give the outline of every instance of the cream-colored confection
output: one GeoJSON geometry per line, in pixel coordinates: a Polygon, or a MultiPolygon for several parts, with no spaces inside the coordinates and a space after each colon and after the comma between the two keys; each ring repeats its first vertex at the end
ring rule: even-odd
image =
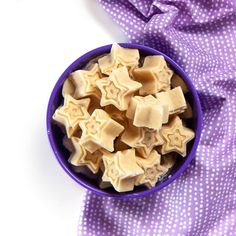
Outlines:
{"type": "Polygon", "coordinates": [[[162,116],[162,123],[166,123],[168,122],[169,114],[169,109],[167,104],[160,103],[154,96],[150,95],[144,97],[140,96],[133,96],[131,100],[128,108],[126,112],[126,116],[130,119],[134,120],[135,118],[135,113],[138,105],[146,105],[160,108],[160,109],[162,116]]]}
{"type": "Polygon", "coordinates": [[[96,109],[92,114],[89,119],[88,119],[79,123],[82,130],[81,142],[84,147],[90,152],[92,153],[101,148],[103,148],[111,152],[115,151],[114,150],[114,141],[117,136],[124,130],[124,127],[117,122],[110,118],[110,117],[104,110],[100,109],[96,109]]]}
{"type": "Polygon", "coordinates": [[[145,97],[142,101],[138,102],[135,112],[133,122],[134,125],[138,127],[146,127],[151,129],[155,129],[159,130],[161,128],[162,124],[162,123],[166,123],[168,122],[169,114],[167,105],[165,104],[158,103],[157,98],[156,100],[153,96],[149,95],[150,96],[145,97]]]}
{"type": "Polygon", "coordinates": [[[109,55],[109,53],[105,53],[103,54],[102,54],[98,56],[97,56],[89,61],[85,66],[83,69],[86,70],[91,70],[91,68],[95,65],[93,64],[97,64],[99,59],[107,55],[109,55]]]}
{"type": "Polygon", "coordinates": [[[175,156],[168,154],[162,157],[162,161],[161,162],[161,157],[157,152],[153,150],[147,159],[144,159],[140,157],[136,157],[137,162],[140,167],[144,170],[144,174],[140,175],[136,178],[135,185],[145,184],[148,188],[151,188],[155,186],[158,180],[166,174],[174,165],[176,160],[175,156]]]}
{"type": "Polygon", "coordinates": [[[64,81],[62,89],[62,96],[65,97],[65,95],[71,95],[73,97],[75,91],[75,87],[72,81],[68,78],[64,81]]]}
{"type": "Polygon", "coordinates": [[[132,120],[134,119],[134,117],[137,106],[138,103],[143,101],[144,99],[144,97],[138,96],[133,96],[130,101],[128,108],[126,111],[126,117],[132,120]]]}
{"type": "Polygon", "coordinates": [[[98,172],[100,166],[101,158],[103,154],[101,151],[97,150],[96,152],[92,153],[88,152],[83,146],[80,139],[75,137],[72,137],[71,139],[74,149],[74,150],[71,154],[69,161],[72,165],[77,166],[87,166],[94,174],[98,172]]]}
{"type": "Polygon", "coordinates": [[[179,115],[181,117],[179,118],[185,119],[189,119],[193,118],[193,113],[191,105],[190,106],[189,102],[186,101],[187,107],[187,108],[184,112],[179,115]]]}
{"type": "Polygon", "coordinates": [[[193,111],[190,105],[185,99],[184,94],[189,91],[184,80],[170,69],[163,56],[157,55],[140,57],[138,49],[123,48],[117,44],[113,44],[110,53],[101,55],[89,61],[82,69],[71,72],[62,85],[62,94],[65,102],[54,112],[53,119],[66,135],[62,138],[62,144],[70,153],[69,162],[74,173],[78,173],[90,179],[102,189],[112,187],[118,192],[132,191],[135,186],[142,185],[151,188],[168,176],[174,167],[178,153],[184,157],[187,155],[187,144],[196,136],[192,130],[185,127],[192,121],[187,119],[193,118],[193,111]]]}
{"type": "Polygon", "coordinates": [[[126,115],[128,118],[133,120],[133,124],[138,127],[145,127],[158,130],[162,127],[162,123],[167,123],[169,117],[168,106],[169,105],[158,102],[158,100],[151,95],[149,95],[145,97],[137,96],[132,97],[131,101],[128,108],[126,115]]]}
{"type": "Polygon", "coordinates": [[[142,67],[134,69],[133,72],[134,79],[142,84],[142,88],[139,91],[140,95],[143,95],[154,94],[160,91],[168,91],[170,88],[170,80],[173,74],[173,72],[167,65],[165,60],[163,56],[159,55],[154,55],[156,56],[146,56],[142,67]]]}
{"type": "Polygon", "coordinates": [[[190,129],[183,126],[182,123],[181,119],[177,116],[176,116],[166,125],[164,125],[160,131],[161,136],[162,135],[164,142],[161,149],[161,153],[164,154],[171,152],[176,152],[180,154],[181,156],[185,157],[186,155],[187,147],[187,143],[193,139],[195,135],[193,131],[190,129]]]}
{"type": "Polygon", "coordinates": [[[127,126],[128,128],[129,123],[128,119],[126,117],[125,111],[121,111],[114,106],[112,105],[107,105],[109,106],[105,106],[104,109],[109,115],[112,119],[116,121],[126,128],[127,126]]]}
{"type": "Polygon", "coordinates": [[[90,115],[87,111],[90,102],[90,98],[80,99],[82,100],[77,100],[72,97],[69,95],[65,95],[64,102],[63,106],[60,106],[55,112],[53,116],[53,119],[61,124],[65,127],[67,135],[70,138],[78,128],[80,122],[89,118],[90,115]]]}
{"type": "Polygon", "coordinates": [[[187,107],[186,101],[184,95],[180,86],[166,92],[164,92],[156,93],[156,97],[159,102],[163,104],[168,104],[169,110],[169,114],[182,113],[187,107]]]}
{"type": "Polygon", "coordinates": [[[137,49],[123,48],[117,44],[115,43],[114,42],[111,49],[111,53],[99,59],[98,62],[100,68],[102,73],[108,75],[110,75],[114,69],[126,66],[128,70],[131,74],[133,70],[133,69],[138,66],[139,62],[139,52],[137,49]]]}
{"type": "Polygon", "coordinates": [[[119,151],[115,153],[104,153],[103,157],[102,157],[105,168],[105,170],[102,179],[104,181],[109,182],[112,184],[116,191],[120,192],[124,192],[133,190],[135,181],[135,178],[139,175],[144,173],[144,172],[139,166],[136,162],[135,151],[134,149],[127,149],[129,150],[119,151]]]}
{"type": "Polygon", "coordinates": [[[99,98],[100,98],[101,95],[100,92],[97,87],[96,82],[98,80],[102,77],[101,74],[100,70],[97,63],[92,66],[91,70],[78,70],[74,72],[71,73],[69,77],[70,79],[73,83],[75,87],[74,95],[72,95],[76,98],[81,98],[89,96],[93,96],[99,98]]]}
{"type": "Polygon", "coordinates": [[[144,127],[158,130],[161,128],[162,124],[162,107],[160,106],[151,106],[150,104],[144,105],[146,104],[142,104],[138,105],[136,110],[134,119],[133,124],[138,127],[144,127]]]}
{"type": "Polygon", "coordinates": [[[147,158],[154,147],[158,146],[163,144],[164,142],[158,131],[156,130],[145,128],[138,128],[130,124],[129,128],[125,130],[121,137],[121,141],[125,143],[131,147],[135,148],[140,155],[145,158],[147,158]]]}
{"type": "Polygon", "coordinates": [[[174,88],[180,86],[184,94],[188,92],[189,91],[187,86],[183,79],[177,74],[175,72],[171,79],[171,86],[174,88]]]}
{"type": "Polygon", "coordinates": [[[138,90],[142,85],[139,83],[130,79],[128,72],[126,67],[121,67],[117,69],[114,69],[112,73],[110,74],[109,78],[104,78],[96,81],[96,83],[102,94],[101,99],[101,103],[100,101],[101,106],[113,105],[120,110],[123,111],[127,109],[131,98],[133,96],[134,92],[138,90]]]}
{"type": "Polygon", "coordinates": [[[149,188],[154,187],[158,180],[161,175],[160,170],[161,169],[160,164],[161,156],[156,152],[158,151],[153,150],[146,159],[140,157],[136,157],[136,160],[139,166],[143,169],[144,173],[138,176],[135,181],[135,185],[139,185],[144,184],[149,188]]]}

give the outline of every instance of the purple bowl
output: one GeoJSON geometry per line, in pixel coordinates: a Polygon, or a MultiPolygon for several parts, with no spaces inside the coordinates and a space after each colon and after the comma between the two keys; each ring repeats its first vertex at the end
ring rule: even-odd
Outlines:
{"type": "Polygon", "coordinates": [[[183,78],[187,85],[190,92],[187,95],[187,99],[192,107],[193,109],[193,118],[188,123],[188,127],[192,128],[195,132],[195,139],[188,144],[187,151],[187,156],[184,158],[177,158],[177,161],[174,167],[169,174],[160,181],[157,184],[154,188],[150,189],[140,186],[135,188],[135,190],[127,193],[118,193],[112,188],[105,189],[103,190],[99,188],[97,182],[88,178],[81,174],[74,171],[68,160],[70,154],[62,144],[62,139],[64,135],[61,131],[61,129],[52,122],[52,116],[57,107],[62,104],[63,98],[61,94],[63,82],[71,72],[82,68],[92,59],[105,53],[109,53],[112,45],[108,45],[97,48],[83,55],[73,62],[64,72],[60,77],[52,91],[48,105],[46,118],[48,138],[53,151],[58,161],[67,174],[78,183],[87,189],[95,193],[103,196],[120,198],[121,199],[143,197],[160,190],[172,182],[183,173],[193,159],[194,158],[199,141],[202,127],[202,115],[200,101],[196,90],[188,76],[181,68],[181,67],[166,55],[156,50],[146,46],[127,43],[121,43],[120,46],[127,48],[134,48],[139,49],[141,55],[145,56],[150,55],[163,55],[168,64],[183,78]]]}

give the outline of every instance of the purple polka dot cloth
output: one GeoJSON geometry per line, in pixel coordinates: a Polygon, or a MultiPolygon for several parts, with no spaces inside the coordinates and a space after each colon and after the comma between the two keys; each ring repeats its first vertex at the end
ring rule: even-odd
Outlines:
{"type": "Polygon", "coordinates": [[[195,159],[183,174],[172,183],[160,191],[144,198],[125,200],[120,200],[98,196],[90,192],[86,194],[83,211],[79,220],[78,235],[105,235],[131,236],[142,235],[148,236],[157,235],[195,235],[199,236],[206,235],[236,235],[236,0],[222,0],[99,0],[102,6],[120,26],[131,42],[147,45],[165,53],[179,64],[187,73],[196,87],[200,97],[203,113],[203,130],[195,159]]]}

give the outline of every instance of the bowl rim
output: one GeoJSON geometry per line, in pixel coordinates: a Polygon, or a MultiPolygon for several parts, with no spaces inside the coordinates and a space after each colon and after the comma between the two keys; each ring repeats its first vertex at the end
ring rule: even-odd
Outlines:
{"type": "Polygon", "coordinates": [[[151,55],[162,55],[169,64],[176,70],[177,70],[179,75],[183,78],[192,94],[194,102],[196,103],[197,119],[197,125],[194,142],[192,147],[186,158],[185,162],[180,167],[173,175],[153,188],[145,190],[144,191],[135,193],[136,192],[113,193],[109,193],[101,189],[92,187],[84,182],[77,176],[68,168],[64,164],[62,160],[64,158],[58,153],[52,134],[51,109],[56,94],[62,83],[73,70],[80,64],[87,60],[87,58],[91,57],[94,55],[99,55],[103,54],[111,48],[112,44],[110,44],[96,48],[82,55],[69,65],[59,78],[56,83],[51,93],[47,108],[46,123],[47,133],[50,145],[55,156],[57,160],[66,173],[75,181],[87,189],[101,196],[112,197],[122,199],[135,198],[144,197],[153,193],[159,191],[168,185],[180,176],[186,169],[194,157],[198,146],[202,129],[202,113],[200,101],[196,90],[189,77],[179,65],[167,55],[153,48],[143,45],[136,44],[132,43],[117,43],[121,46],[127,48],[135,48],[146,52],[151,55]]]}

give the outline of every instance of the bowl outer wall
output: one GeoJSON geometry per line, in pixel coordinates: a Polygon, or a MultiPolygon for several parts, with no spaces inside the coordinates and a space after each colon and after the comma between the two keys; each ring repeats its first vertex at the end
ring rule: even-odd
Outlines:
{"type": "Polygon", "coordinates": [[[199,142],[202,129],[202,114],[200,102],[197,92],[194,86],[188,76],[181,67],[165,54],[155,49],[142,45],[135,44],[129,43],[119,43],[120,46],[127,48],[134,48],[138,49],[142,52],[144,52],[148,55],[162,55],[165,59],[178,74],[183,78],[187,85],[193,97],[195,108],[197,112],[197,119],[195,120],[196,126],[194,143],[183,164],[172,176],[153,188],[137,193],[133,192],[121,193],[109,193],[104,190],[91,186],[82,180],[74,173],[64,164],[63,159],[64,159],[57,150],[55,142],[52,135],[52,111],[53,105],[55,110],[54,101],[55,97],[63,82],[71,72],[84,66],[88,59],[105,53],[109,53],[112,45],[107,45],[94,49],[83,55],[73,62],[62,74],[54,87],[50,97],[47,109],[46,123],[48,136],[51,147],[58,161],[66,173],[73,179],[78,183],[87,189],[99,195],[124,199],[142,197],[149,195],[160,190],[172,182],[181,175],[188,166],[193,159],[195,155],[197,147],[199,142]]]}

